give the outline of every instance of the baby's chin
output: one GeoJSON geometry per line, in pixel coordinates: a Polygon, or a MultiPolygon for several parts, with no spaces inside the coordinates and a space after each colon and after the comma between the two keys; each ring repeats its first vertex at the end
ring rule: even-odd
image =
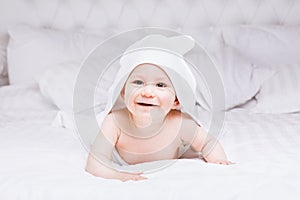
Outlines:
{"type": "Polygon", "coordinates": [[[128,109],[131,113],[133,116],[138,117],[143,117],[157,119],[163,118],[167,115],[168,111],[166,111],[160,107],[158,106],[143,106],[137,105],[130,109],[128,109]]]}

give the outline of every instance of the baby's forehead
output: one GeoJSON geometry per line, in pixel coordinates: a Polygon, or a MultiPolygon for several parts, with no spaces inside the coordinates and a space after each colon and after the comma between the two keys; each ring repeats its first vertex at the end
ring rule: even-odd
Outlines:
{"type": "Polygon", "coordinates": [[[157,77],[168,78],[168,76],[167,74],[160,66],[148,63],[144,63],[137,66],[133,69],[130,75],[133,76],[148,76],[146,77],[152,76],[157,77]]]}

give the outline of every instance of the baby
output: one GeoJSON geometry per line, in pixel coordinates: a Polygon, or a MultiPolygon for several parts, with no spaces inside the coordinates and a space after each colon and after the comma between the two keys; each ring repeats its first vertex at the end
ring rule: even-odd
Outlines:
{"type": "MultiPolygon", "coordinates": [[[[194,152],[199,152],[206,162],[221,164],[232,164],[227,158],[225,152],[220,144],[213,136],[208,133],[188,114],[180,111],[181,103],[177,98],[176,91],[170,78],[162,66],[157,65],[157,55],[152,62],[144,62],[140,60],[131,71],[122,88],[120,93],[120,97],[126,107],[119,109],[112,109],[103,120],[100,132],[96,138],[91,150],[87,163],[86,170],[93,175],[109,179],[116,179],[124,181],[131,180],[141,180],[148,179],[140,173],[121,172],[112,167],[112,159],[114,152],[117,152],[120,158],[128,164],[134,164],[162,160],[192,157],[198,156],[198,154],[191,155],[189,152],[180,152],[181,146],[188,146],[194,152]]],[[[148,52],[143,52],[144,56],[148,52]]]]}

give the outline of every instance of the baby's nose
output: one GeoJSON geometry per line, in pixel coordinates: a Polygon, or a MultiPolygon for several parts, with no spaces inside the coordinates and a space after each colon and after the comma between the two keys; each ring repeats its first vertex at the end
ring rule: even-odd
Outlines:
{"type": "Polygon", "coordinates": [[[142,96],[150,98],[151,97],[155,97],[154,88],[152,85],[148,85],[146,86],[142,89],[141,94],[142,96]]]}

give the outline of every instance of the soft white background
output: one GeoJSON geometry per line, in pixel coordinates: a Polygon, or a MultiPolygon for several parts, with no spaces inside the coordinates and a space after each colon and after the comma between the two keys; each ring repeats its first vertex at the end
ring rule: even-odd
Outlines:
{"type": "MultiPolygon", "coordinates": [[[[248,114],[244,112],[232,112],[228,114],[224,129],[224,134],[220,139],[232,161],[238,163],[231,166],[225,166],[207,164],[198,160],[180,160],[170,167],[156,173],[148,174],[149,181],[124,183],[94,177],[84,171],[85,160],[87,153],[80,143],[79,139],[71,130],[50,126],[57,113],[57,108],[41,95],[37,86],[17,85],[19,86],[6,86],[0,89],[0,130],[1,137],[0,154],[1,163],[0,194],[1,199],[132,199],[197,199],[201,198],[212,199],[298,199],[300,195],[298,190],[300,177],[299,170],[299,114],[248,114]]],[[[269,35],[282,36],[280,32],[273,32],[268,28],[260,28],[275,25],[287,30],[294,26],[300,27],[300,1],[296,0],[153,0],[146,1],[134,0],[110,0],[0,0],[0,33],[3,40],[0,44],[0,63],[5,59],[7,38],[7,29],[19,23],[23,23],[42,28],[93,33],[103,40],[112,35],[138,27],[155,26],[172,29],[192,36],[209,47],[214,47],[214,36],[220,36],[219,27],[223,25],[234,25],[236,29],[228,29],[228,34],[222,34],[224,41],[232,46],[240,53],[246,53],[252,60],[256,59],[262,66],[267,61],[271,65],[281,60],[280,67],[284,67],[286,63],[299,64],[299,57],[289,53],[282,57],[282,51],[277,49],[278,45],[267,39],[269,35]],[[238,25],[245,25],[260,29],[260,34],[240,34],[238,25]],[[271,52],[267,58],[258,56],[267,52],[271,52]]],[[[292,37],[274,37],[283,42],[283,48],[292,47],[293,52],[299,52],[299,46],[292,37]]],[[[22,75],[27,69],[22,68],[17,71],[22,75]]],[[[42,48],[38,57],[44,53],[42,48]]],[[[266,97],[262,93],[259,97],[266,97]]],[[[268,90],[266,94],[272,94],[268,90]]]]}

